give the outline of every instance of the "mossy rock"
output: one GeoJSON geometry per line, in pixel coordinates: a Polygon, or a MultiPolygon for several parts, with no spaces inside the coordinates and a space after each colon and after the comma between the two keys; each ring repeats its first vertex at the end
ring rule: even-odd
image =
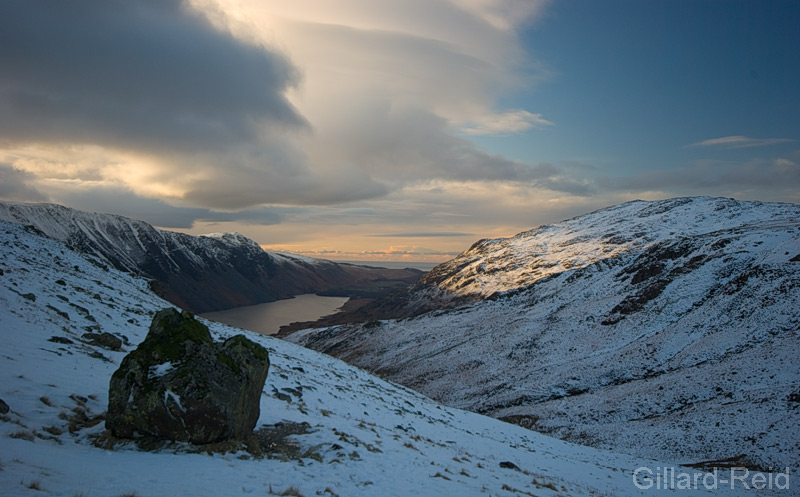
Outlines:
{"type": "Polygon", "coordinates": [[[161,363],[181,360],[190,344],[213,344],[213,340],[207,327],[195,319],[193,315],[186,311],[179,313],[174,309],[166,309],[157,313],[153,319],[148,334],[137,350],[140,354],[152,357],[154,362],[161,363]]]}
{"type": "Polygon", "coordinates": [[[106,425],[115,437],[136,438],[146,437],[199,444],[217,443],[229,440],[245,440],[250,436],[259,416],[259,403],[269,367],[269,359],[267,350],[240,334],[221,343],[213,341],[207,327],[187,312],[180,313],[173,309],[166,309],[157,313],[153,319],[148,335],[140,345],[123,359],[119,368],[112,376],[109,388],[109,405],[106,425]]]}

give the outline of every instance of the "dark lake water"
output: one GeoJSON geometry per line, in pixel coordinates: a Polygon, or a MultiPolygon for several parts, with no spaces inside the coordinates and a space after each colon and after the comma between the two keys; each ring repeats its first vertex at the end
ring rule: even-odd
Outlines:
{"type": "Polygon", "coordinates": [[[300,321],[313,321],[323,316],[331,314],[340,309],[349,299],[345,297],[325,297],[312,294],[303,294],[290,299],[280,300],[275,302],[239,307],[227,310],[202,314],[201,317],[244,329],[270,335],[277,333],[281,326],[300,321]]]}

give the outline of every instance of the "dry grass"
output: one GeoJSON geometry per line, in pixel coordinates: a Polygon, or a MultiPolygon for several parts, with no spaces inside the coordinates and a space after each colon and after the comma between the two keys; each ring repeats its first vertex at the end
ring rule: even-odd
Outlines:
{"type": "Polygon", "coordinates": [[[35,435],[31,432],[27,430],[19,430],[8,435],[8,436],[12,438],[20,439],[32,442],[35,440],[35,435]]]}
{"type": "Polygon", "coordinates": [[[26,485],[29,489],[41,491],[42,490],[41,486],[41,482],[39,480],[35,480],[26,485]]]}
{"type": "Polygon", "coordinates": [[[42,396],[39,400],[44,404],[50,407],[54,406],[53,405],[52,401],[46,396],[42,396]]]}
{"type": "Polygon", "coordinates": [[[49,426],[41,428],[46,432],[51,434],[55,436],[59,436],[64,433],[64,430],[58,427],[54,426],[49,426]]]}
{"type": "Polygon", "coordinates": [[[539,481],[535,477],[531,483],[539,488],[546,488],[554,491],[558,491],[558,489],[554,483],[553,482],[549,482],[539,481]]]}
{"type": "Polygon", "coordinates": [[[502,489],[511,492],[532,497],[537,497],[536,495],[530,492],[523,490],[517,489],[506,484],[503,484],[502,489]]]}
{"type": "MultiPolygon", "coordinates": [[[[88,409],[78,406],[72,409],[72,414],[65,416],[68,423],[68,430],[73,434],[83,429],[90,428],[104,421],[105,419],[105,413],[95,415],[88,409]]],[[[64,419],[63,412],[58,416],[62,419],[64,419]]]]}
{"type": "Polygon", "coordinates": [[[406,442],[402,445],[405,447],[419,452],[419,448],[418,450],[411,442],[406,442]]]}
{"type": "Polygon", "coordinates": [[[269,495],[274,495],[286,497],[305,497],[296,486],[291,486],[279,493],[276,493],[270,484],[269,491],[269,495]]]}

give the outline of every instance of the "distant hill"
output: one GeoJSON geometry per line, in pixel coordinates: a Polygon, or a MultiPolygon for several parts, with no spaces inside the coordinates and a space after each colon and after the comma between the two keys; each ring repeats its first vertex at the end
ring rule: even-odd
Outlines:
{"type": "Polygon", "coordinates": [[[374,304],[371,310],[406,318],[299,331],[286,339],[327,353],[419,391],[445,404],[487,414],[568,440],[648,457],[667,458],[700,465],[719,460],[751,467],[797,467],[800,450],[800,272],[800,206],[703,197],[630,202],[501,239],[479,241],[456,258],[435,268],[413,287],[374,304]]]}
{"type": "Polygon", "coordinates": [[[236,233],[195,236],[158,229],[145,222],[109,214],[83,212],[55,204],[0,203],[0,219],[34,227],[45,234],[95,258],[100,263],[154,280],[153,289],[174,304],[197,313],[207,312],[272,301],[306,293],[320,293],[353,297],[382,295],[394,288],[415,282],[423,273],[414,269],[390,270],[338,264],[323,260],[265,251],[254,241],[236,233]]]}

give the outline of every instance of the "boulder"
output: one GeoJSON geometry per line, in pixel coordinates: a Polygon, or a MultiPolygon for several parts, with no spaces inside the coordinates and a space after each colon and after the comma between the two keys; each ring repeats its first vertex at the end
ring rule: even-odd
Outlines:
{"type": "Polygon", "coordinates": [[[173,309],[165,309],[155,315],[145,340],[122,360],[119,368],[112,376],[109,387],[109,401],[106,426],[114,436],[121,438],[149,438],[203,444],[246,439],[251,435],[259,416],[259,402],[270,364],[266,349],[239,334],[220,343],[213,341],[207,327],[187,312],[180,313],[173,309]]]}

